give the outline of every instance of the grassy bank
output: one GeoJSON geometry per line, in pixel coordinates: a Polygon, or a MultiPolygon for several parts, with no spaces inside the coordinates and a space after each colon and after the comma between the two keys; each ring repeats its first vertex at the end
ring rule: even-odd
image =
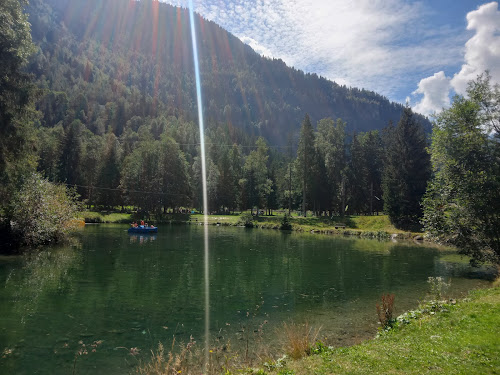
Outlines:
{"type": "MultiPolygon", "coordinates": [[[[318,217],[312,216],[304,217],[293,214],[289,220],[293,231],[346,235],[375,238],[389,238],[394,235],[400,238],[413,238],[421,233],[399,231],[391,224],[387,215],[366,216],[324,217],[318,217]]],[[[278,214],[271,216],[252,216],[248,213],[228,215],[208,215],[208,225],[237,226],[243,226],[245,222],[255,228],[272,229],[280,229],[284,214],[278,214]]],[[[129,213],[115,213],[88,211],[83,211],[80,217],[87,223],[129,223],[133,221],[142,219],[135,214],[129,213]]],[[[151,223],[196,224],[204,223],[204,216],[200,214],[168,214],[158,219],[150,219],[151,223]]]]}
{"type": "Polygon", "coordinates": [[[84,211],[80,213],[80,219],[87,223],[130,223],[133,221],[132,214],[128,213],[108,212],[84,211]]]}
{"type": "MultiPolygon", "coordinates": [[[[290,219],[290,223],[293,231],[346,235],[377,238],[389,238],[394,235],[400,238],[412,238],[422,233],[406,232],[395,228],[391,223],[387,215],[366,216],[324,217],[318,217],[312,216],[304,217],[292,215],[290,219]]],[[[256,228],[279,229],[283,219],[283,214],[278,214],[274,216],[268,216],[262,215],[258,217],[255,216],[251,218],[251,225],[256,228]]],[[[244,225],[244,221],[240,215],[209,215],[208,224],[231,225],[244,225]]],[[[190,222],[203,222],[203,215],[197,214],[190,216],[190,222]]]]}
{"type": "Polygon", "coordinates": [[[335,348],[316,345],[315,353],[299,360],[283,360],[276,364],[253,370],[253,374],[369,374],[419,374],[428,373],[451,374],[500,374],[500,286],[490,289],[472,292],[470,298],[459,302],[455,305],[445,305],[435,311],[428,304],[425,309],[415,314],[418,318],[411,318],[412,314],[408,314],[397,327],[375,339],[348,348],[335,348]]]}

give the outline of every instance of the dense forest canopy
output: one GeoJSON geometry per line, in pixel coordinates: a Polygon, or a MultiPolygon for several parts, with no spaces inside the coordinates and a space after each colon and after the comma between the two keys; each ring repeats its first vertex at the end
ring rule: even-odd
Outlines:
{"type": "MultiPolygon", "coordinates": [[[[95,134],[106,132],[110,126],[117,137],[125,130],[127,122],[135,116],[143,117],[176,116],[191,121],[196,119],[196,103],[188,10],[149,0],[136,1],[122,0],[32,0],[28,8],[33,38],[39,49],[30,67],[40,86],[48,89],[47,96],[39,105],[44,111],[43,125],[51,127],[62,121],[69,111],[72,117],[77,117],[95,134]]],[[[205,121],[210,125],[223,124],[231,133],[235,127],[251,135],[262,136],[272,145],[286,145],[286,135],[292,133],[296,139],[304,113],[308,112],[313,124],[323,118],[342,118],[347,124],[348,131],[365,131],[384,128],[390,120],[397,122],[404,107],[373,92],[339,85],[323,78],[288,67],[280,60],[263,58],[234,36],[210,21],[197,17],[197,26],[205,121]]],[[[424,117],[416,116],[429,131],[431,125],[424,117]]],[[[240,141],[236,135],[232,135],[233,141],[240,141]]]]}
{"type": "MultiPolygon", "coordinates": [[[[130,204],[144,211],[159,214],[182,207],[201,207],[199,142],[191,41],[187,10],[149,0],[135,1],[119,0],[101,1],[32,0],[26,8],[36,49],[29,62],[28,69],[41,91],[36,104],[40,116],[35,120],[37,143],[38,170],[50,180],[74,186],[87,204],[109,207],[130,204]]],[[[383,143],[378,131],[391,121],[398,121],[404,108],[372,92],[340,86],[323,78],[287,67],[281,60],[263,58],[238,39],[212,22],[196,17],[199,49],[208,156],[207,162],[209,207],[211,211],[231,211],[258,208],[270,210],[283,207],[333,214],[379,212],[382,208],[381,180],[383,143]],[[305,165],[300,126],[305,113],[311,127],[305,165]]],[[[420,115],[414,116],[428,129],[430,123],[420,115]]]]}

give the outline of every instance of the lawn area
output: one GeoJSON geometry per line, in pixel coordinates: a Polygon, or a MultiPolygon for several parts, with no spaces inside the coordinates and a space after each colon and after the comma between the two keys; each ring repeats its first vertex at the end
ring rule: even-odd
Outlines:
{"type": "Polygon", "coordinates": [[[350,347],[338,348],[324,347],[319,353],[296,361],[288,359],[282,367],[274,369],[261,369],[260,374],[286,375],[299,374],[437,374],[500,374],[500,286],[494,288],[472,292],[470,298],[451,306],[447,305],[444,310],[433,314],[425,314],[408,324],[404,324],[378,338],[350,347]]]}
{"type": "MultiPolygon", "coordinates": [[[[292,214],[290,221],[293,231],[331,233],[336,234],[351,235],[355,235],[381,238],[388,237],[392,234],[398,234],[405,238],[411,238],[420,233],[415,233],[405,232],[397,229],[391,224],[387,215],[365,216],[325,217],[327,216],[318,217],[314,216],[303,217],[296,214],[292,214]]],[[[82,220],[88,223],[129,223],[135,220],[139,220],[133,214],[127,213],[112,213],[89,211],[84,211],[81,215],[82,220]]],[[[251,220],[254,227],[259,228],[279,229],[283,219],[283,213],[278,213],[272,216],[261,215],[259,216],[250,216],[250,212],[248,211],[242,214],[251,220]]],[[[151,223],[202,223],[205,217],[199,213],[193,214],[168,214],[164,216],[159,220],[149,219],[151,223]]],[[[226,215],[212,214],[208,216],[208,224],[213,225],[218,224],[232,226],[243,225],[245,221],[241,216],[243,215],[239,214],[226,215]]]]}
{"type": "Polygon", "coordinates": [[[132,214],[126,213],[104,213],[92,211],[82,211],[81,214],[81,219],[88,223],[128,223],[132,222],[132,214]]]}

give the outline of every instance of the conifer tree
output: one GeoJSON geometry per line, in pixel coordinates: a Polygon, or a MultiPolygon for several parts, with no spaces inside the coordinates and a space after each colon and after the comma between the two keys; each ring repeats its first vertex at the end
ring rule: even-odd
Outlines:
{"type": "Polygon", "coordinates": [[[406,106],[396,127],[389,125],[386,129],[386,156],[383,175],[383,188],[384,210],[394,225],[399,228],[408,230],[418,227],[422,215],[421,200],[430,177],[430,158],[426,150],[427,144],[425,134],[422,127],[414,118],[411,108],[406,106]]]}
{"type": "Polygon", "coordinates": [[[314,166],[316,158],[316,151],[314,146],[315,142],[315,137],[313,128],[308,114],[306,114],[302,123],[297,154],[297,167],[302,187],[302,212],[304,217],[307,216],[308,203],[307,200],[312,198],[314,175],[314,166]]]}

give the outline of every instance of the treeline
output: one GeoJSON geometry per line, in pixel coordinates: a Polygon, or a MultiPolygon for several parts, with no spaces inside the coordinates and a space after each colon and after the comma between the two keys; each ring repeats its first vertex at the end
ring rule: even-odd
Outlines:
{"type": "MultiPolygon", "coordinates": [[[[74,119],[79,119],[92,133],[101,135],[111,131],[119,138],[127,122],[136,116],[153,118],[174,116],[189,121],[196,121],[196,94],[188,14],[186,10],[151,0],[134,1],[122,0],[31,0],[27,9],[37,50],[31,58],[28,69],[35,77],[38,86],[45,91],[37,106],[44,116],[40,120],[42,126],[52,127],[62,121],[67,125],[74,119]]],[[[201,79],[206,124],[222,124],[256,137],[263,136],[270,144],[284,146],[287,141],[282,134],[297,133],[304,113],[309,113],[314,123],[323,118],[344,119],[348,132],[381,129],[390,121],[397,122],[403,109],[401,104],[390,102],[382,96],[370,91],[342,86],[321,77],[288,67],[280,60],[263,58],[234,36],[212,22],[196,17],[196,29],[198,33],[201,79]]],[[[416,114],[421,123],[430,131],[430,121],[416,114]]],[[[234,137],[231,143],[240,141],[234,137]]]]}
{"type": "MultiPolygon", "coordinates": [[[[392,205],[403,211],[412,211],[418,217],[419,208],[405,209],[402,202],[419,202],[429,175],[429,158],[425,151],[426,141],[422,127],[414,119],[410,109],[406,108],[397,126],[388,126],[383,132],[347,133],[345,122],[340,119],[321,119],[314,130],[308,115],[304,118],[297,146],[293,144],[293,135],[285,148],[268,145],[262,136],[252,143],[250,137],[240,136],[249,143],[233,143],[229,129],[221,125],[207,130],[207,183],[210,212],[231,212],[235,210],[271,210],[282,208],[312,212],[317,215],[370,214],[384,210],[384,197],[387,205],[396,200],[396,194],[391,195],[391,189],[405,196],[392,205]],[[404,169],[409,175],[403,175],[398,169],[404,169]]],[[[173,117],[145,118],[135,117],[124,125],[122,135],[118,137],[111,131],[103,135],[94,134],[77,119],[66,126],[59,124],[53,128],[41,127],[37,130],[39,163],[38,170],[53,181],[63,182],[76,187],[83,200],[90,206],[108,207],[130,205],[157,215],[183,208],[202,207],[201,167],[198,128],[196,124],[173,117]]],[[[403,220],[400,226],[409,226],[403,220]]],[[[409,221],[418,222],[418,218],[409,221]]]]}

